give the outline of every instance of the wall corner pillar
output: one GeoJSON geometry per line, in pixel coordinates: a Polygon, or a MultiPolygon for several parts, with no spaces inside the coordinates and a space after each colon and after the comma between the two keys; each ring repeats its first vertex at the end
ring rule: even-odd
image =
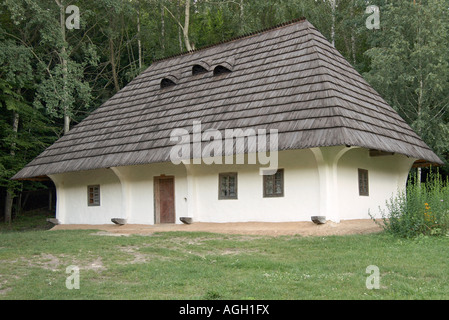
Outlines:
{"type": "Polygon", "coordinates": [[[48,177],[52,180],[55,185],[56,189],[56,218],[59,222],[60,224],[64,224],[66,220],[66,196],[64,187],[64,183],[62,174],[55,174],[53,175],[48,175],[48,177]]]}
{"type": "Polygon", "coordinates": [[[122,197],[121,206],[122,217],[114,217],[117,218],[123,218],[127,220],[131,219],[132,218],[131,213],[131,201],[130,184],[124,172],[118,167],[110,167],[111,171],[116,175],[120,182],[121,188],[121,193],[122,197]]]}
{"type": "Polygon", "coordinates": [[[313,215],[325,216],[326,220],[330,220],[337,223],[340,223],[340,215],[338,193],[338,167],[337,165],[340,158],[348,151],[357,147],[337,146],[331,147],[321,147],[311,148],[311,150],[314,155],[318,169],[319,179],[319,207],[318,212],[313,215]]]}
{"type": "Polygon", "coordinates": [[[187,202],[187,217],[192,218],[193,221],[195,221],[195,218],[199,218],[196,215],[197,205],[196,188],[194,176],[194,171],[193,164],[188,163],[188,161],[183,161],[186,171],[187,194],[186,198],[185,199],[187,202]]]}

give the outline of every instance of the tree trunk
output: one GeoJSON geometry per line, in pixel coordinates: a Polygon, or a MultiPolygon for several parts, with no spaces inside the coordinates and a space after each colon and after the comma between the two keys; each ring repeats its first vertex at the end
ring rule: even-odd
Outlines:
{"type": "Polygon", "coordinates": [[[188,32],[189,32],[190,14],[190,0],[186,0],[185,11],[185,20],[183,30],[182,29],[183,33],[184,41],[187,51],[192,51],[192,47],[190,43],[188,32]]]}
{"type": "Polygon", "coordinates": [[[178,39],[180,48],[180,52],[184,51],[183,50],[181,31],[181,27],[182,28],[179,21],[180,21],[181,17],[180,9],[181,5],[181,0],[178,0],[177,12],[178,30],[178,39]]]}
{"type": "Polygon", "coordinates": [[[10,224],[11,222],[12,212],[13,196],[12,191],[11,193],[8,189],[5,199],[5,209],[4,222],[10,224]]]}
{"type": "Polygon", "coordinates": [[[142,67],[142,59],[141,40],[141,32],[140,27],[141,29],[140,22],[140,1],[138,4],[137,23],[137,33],[138,51],[138,55],[139,73],[142,67]]]}
{"type": "Polygon", "coordinates": [[[165,11],[164,6],[165,5],[161,4],[161,46],[163,50],[164,55],[165,57],[165,11]]]}
{"type": "Polygon", "coordinates": [[[331,4],[332,17],[331,34],[331,42],[334,47],[335,45],[335,29],[336,11],[336,1],[338,0],[330,0],[331,4]]]}
{"type": "Polygon", "coordinates": [[[48,198],[48,209],[50,212],[53,208],[53,193],[51,188],[49,188],[48,191],[49,191],[48,198]]]}
{"type": "Polygon", "coordinates": [[[23,211],[22,208],[23,210],[22,204],[23,192],[20,192],[17,200],[16,209],[16,217],[21,215],[23,211]]]}
{"type": "Polygon", "coordinates": [[[116,68],[115,57],[114,45],[112,37],[112,35],[109,39],[110,58],[110,61],[112,69],[113,81],[116,92],[117,92],[120,90],[116,68]]]}
{"type": "MultiPolygon", "coordinates": [[[[356,64],[356,39],[355,34],[356,26],[355,23],[351,29],[351,50],[352,52],[353,66],[357,65],[356,64]]],[[[352,20],[354,17],[354,11],[355,3],[353,0],[352,5],[350,10],[351,18],[352,20]]]]}
{"type": "MultiPolygon", "coordinates": [[[[7,223],[11,223],[12,213],[12,207],[14,196],[13,191],[8,188],[7,193],[5,199],[5,204],[4,211],[5,209],[4,217],[4,221],[7,223]]],[[[12,128],[14,136],[17,136],[18,129],[19,123],[19,114],[15,111],[13,111],[13,121],[12,128]]],[[[13,142],[11,144],[10,154],[13,158],[15,155],[15,150],[16,144],[13,138],[13,142]]]]}
{"type": "Polygon", "coordinates": [[[60,55],[61,62],[63,67],[63,84],[62,101],[62,105],[64,121],[64,134],[68,133],[70,129],[70,121],[69,106],[67,105],[68,101],[67,96],[67,86],[68,68],[67,53],[66,49],[65,16],[65,9],[64,0],[55,0],[60,9],[60,27],[61,31],[62,45],[60,55]]]}
{"type": "MultiPolygon", "coordinates": [[[[13,111],[13,123],[12,127],[13,133],[16,139],[16,137],[18,132],[19,122],[19,114],[15,111],[13,111]]],[[[16,144],[14,140],[11,144],[11,148],[10,153],[11,156],[15,156],[15,150],[16,144]]],[[[19,93],[20,95],[20,90],[19,93]]]]}

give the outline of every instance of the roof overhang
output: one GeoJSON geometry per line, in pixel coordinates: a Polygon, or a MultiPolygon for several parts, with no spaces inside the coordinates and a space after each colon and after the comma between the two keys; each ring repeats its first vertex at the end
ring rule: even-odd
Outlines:
{"type": "Polygon", "coordinates": [[[45,181],[51,181],[51,179],[46,175],[43,175],[34,177],[27,178],[23,178],[13,179],[12,177],[12,180],[27,181],[34,181],[38,182],[45,181]]]}
{"type": "Polygon", "coordinates": [[[425,160],[422,159],[415,161],[412,167],[413,168],[431,167],[433,166],[437,167],[442,165],[441,164],[433,162],[432,162],[425,160]]]}

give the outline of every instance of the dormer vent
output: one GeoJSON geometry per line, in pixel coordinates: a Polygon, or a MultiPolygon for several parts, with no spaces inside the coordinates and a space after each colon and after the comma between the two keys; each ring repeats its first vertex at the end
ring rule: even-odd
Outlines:
{"type": "Polygon", "coordinates": [[[233,72],[234,62],[236,61],[232,57],[225,60],[217,61],[216,60],[214,71],[213,73],[215,77],[216,76],[233,72]]]}
{"type": "Polygon", "coordinates": [[[198,64],[195,64],[192,68],[192,75],[196,75],[203,74],[208,72],[208,70],[202,66],[198,64]]]}
{"type": "Polygon", "coordinates": [[[176,85],[178,81],[178,77],[173,75],[168,75],[162,79],[160,83],[160,88],[162,89],[171,87],[176,85]]]}
{"type": "Polygon", "coordinates": [[[203,74],[207,73],[210,69],[210,67],[209,63],[203,60],[199,60],[201,61],[197,61],[192,67],[192,73],[193,77],[195,75],[203,74]]]}
{"type": "Polygon", "coordinates": [[[163,78],[160,85],[161,89],[163,88],[167,88],[175,85],[177,84],[173,81],[167,78],[163,78]]]}
{"type": "Polygon", "coordinates": [[[220,75],[222,74],[231,73],[231,70],[226,67],[222,65],[217,65],[214,69],[214,73],[213,71],[214,76],[220,75]]]}

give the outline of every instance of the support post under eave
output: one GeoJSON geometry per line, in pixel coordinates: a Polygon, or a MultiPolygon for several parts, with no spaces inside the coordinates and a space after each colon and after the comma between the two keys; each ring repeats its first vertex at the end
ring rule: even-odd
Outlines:
{"type": "Polygon", "coordinates": [[[194,165],[189,163],[187,162],[189,161],[182,161],[186,169],[187,194],[187,195],[184,199],[187,203],[187,213],[186,218],[189,218],[189,221],[193,222],[194,220],[196,208],[197,201],[196,200],[196,189],[194,181],[194,175],[193,171],[194,169],[194,165]]]}
{"type": "Polygon", "coordinates": [[[48,175],[48,176],[53,182],[56,188],[56,213],[55,217],[60,224],[64,224],[65,223],[66,213],[66,198],[64,186],[63,175],[48,175]]]}
{"type": "Polygon", "coordinates": [[[122,206],[121,210],[122,216],[120,217],[115,217],[113,218],[118,218],[125,219],[126,222],[129,221],[131,212],[130,193],[130,186],[128,181],[126,178],[125,174],[117,167],[110,167],[111,171],[116,175],[119,180],[121,185],[122,199],[122,206]]]}
{"type": "Polygon", "coordinates": [[[338,182],[337,167],[339,159],[348,151],[357,147],[335,146],[333,147],[324,147],[310,148],[315,158],[319,175],[319,198],[320,203],[318,211],[320,211],[313,215],[320,216],[325,216],[326,220],[330,220],[339,224],[340,220],[339,204],[338,195],[338,182]]]}

